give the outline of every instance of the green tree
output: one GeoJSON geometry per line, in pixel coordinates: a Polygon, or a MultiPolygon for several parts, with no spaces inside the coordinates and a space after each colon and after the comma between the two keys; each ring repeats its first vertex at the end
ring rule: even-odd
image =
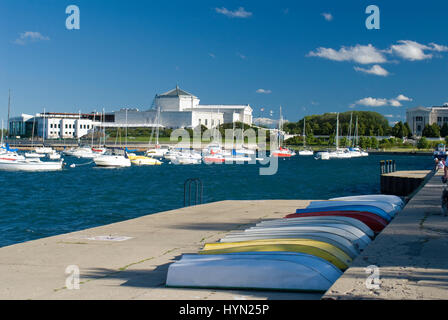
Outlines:
{"type": "Polygon", "coordinates": [[[445,122],[442,127],[440,131],[440,135],[441,137],[445,137],[448,136],[448,123],[445,122]]]}
{"type": "Polygon", "coordinates": [[[425,149],[429,148],[429,144],[430,145],[428,141],[425,137],[423,137],[418,141],[417,146],[417,148],[420,149],[425,149]]]}
{"type": "Polygon", "coordinates": [[[427,124],[424,128],[422,132],[422,136],[425,137],[440,137],[440,127],[435,123],[431,125],[427,124]]]}
{"type": "Polygon", "coordinates": [[[407,138],[410,138],[408,139],[412,138],[412,133],[408,123],[406,122],[405,121],[404,125],[406,133],[407,138]]]}
{"type": "Polygon", "coordinates": [[[375,137],[371,137],[370,140],[370,147],[373,149],[377,149],[379,147],[379,143],[377,139],[375,137]]]}

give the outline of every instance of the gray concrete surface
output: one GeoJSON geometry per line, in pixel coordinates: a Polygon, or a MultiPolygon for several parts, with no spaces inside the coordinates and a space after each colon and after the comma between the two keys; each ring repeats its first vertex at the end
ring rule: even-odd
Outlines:
{"type": "Polygon", "coordinates": [[[415,194],[403,210],[382,232],[361,255],[357,257],[349,268],[324,295],[323,299],[448,299],[448,215],[441,210],[441,198],[443,187],[441,180],[442,172],[438,172],[419,190],[415,194]],[[366,283],[368,275],[365,268],[371,265],[376,265],[379,269],[379,288],[368,289],[366,283]]]}

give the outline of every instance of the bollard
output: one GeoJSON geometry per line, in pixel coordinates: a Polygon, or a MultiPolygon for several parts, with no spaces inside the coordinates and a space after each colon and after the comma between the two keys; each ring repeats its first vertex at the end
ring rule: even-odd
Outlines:
{"type": "Polygon", "coordinates": [[[383,174],[385,173],[385,162],[386,161],[382,160],[380,162],[380,173],[383,174]]]}

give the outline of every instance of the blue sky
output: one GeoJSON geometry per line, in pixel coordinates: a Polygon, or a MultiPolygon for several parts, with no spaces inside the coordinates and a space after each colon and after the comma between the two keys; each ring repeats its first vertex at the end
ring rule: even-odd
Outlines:
{"type": "Polygon", "coordinates": [[[448,68],[447,1],[428,0],[423,3],[403,1],[232,1],[162,1],[38,0],[1,0],[0,5],[0,118],[7,118],[8,88],[12,90],[12,115],[40,112],[44,109],[51,112],[88,112],[105,109],[110,111],[125,107],[149,108],[155,94],[167,91],[176,85],[198,96],[203,104],[250,104],[254,109],[254,117],[270,117],[269,110],[277,118],[280,104],[285,118],[295,122],[305,115],[354,110],[373,110],[386,115],[390,121],[404,120],[406,107],[439,105],[448,102],[447,75],[448,68]],[[368,30],[365,26],[366,6],[376,4],[380,10],[380,30],[368,30]],[[80,8],[80,30],[67,30],[65,8],[72,3],[80,8]]]}

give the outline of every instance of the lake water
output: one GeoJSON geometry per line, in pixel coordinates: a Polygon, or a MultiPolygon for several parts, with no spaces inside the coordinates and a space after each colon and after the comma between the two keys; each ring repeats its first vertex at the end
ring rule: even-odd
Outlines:
{"type": "Polygon", "coordinates": [[[0,246],[4,246],[35,239],[112,223],[153,213],[182,207],[185,179],[199,177],[204,185],[203,201],[210,202],[222,200],[293,199],[327,199],[331,197],[375,193],[380,193],[379,176],[379,160],[396,160],[398,170],[415,170],[432,169],[432,156],[386,155],[370,155],[369,157],[323,161],[318,161],[310,157],[295,157],[279,161],[278,173],[271,176],[259,176],[259,165],[212,165],[178,166],[166,163],[161,166],[148,166],[113,169],[98,168],[91,164],[69,168],[72,163],[87,163],[89,160],[66,157],[67,168],[59,172],[28,173],[24,172],[0,172],[1,195],[0,216],[0,246]]]}

